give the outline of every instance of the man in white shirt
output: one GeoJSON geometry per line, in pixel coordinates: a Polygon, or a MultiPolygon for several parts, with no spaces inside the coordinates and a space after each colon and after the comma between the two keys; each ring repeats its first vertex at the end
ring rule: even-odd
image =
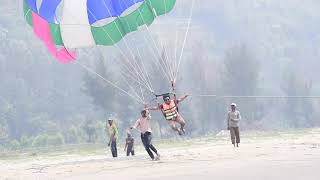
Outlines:
{"type": "Polygon", "coordinates": [[[134,125],[129,129],[134,129],[132,128],[139,130],[141,133],[141,139],[146,150],[152,160],[159,160],[160,156],[156,149],[153,145],[151,141],[152,139],[151,120],[151,116],[147,110],[143,110],[142,109],[141,114],[142,117],[138,119],[134,125]],[[153,151],[157,156],[156,158],[152,152],[153,151]]]}
{"type": "Polygon", "coordinates": [[[241,119],[241,117],[240,112],[235,108],[237,107],[235,103],[232,103],[231,106],[231,111],[228,112],[227,117],[228,130],[230,130],[231,140],[231,141],[235,148],[235,146],[239,147],[240,140],[239,123],[241,119]]]}

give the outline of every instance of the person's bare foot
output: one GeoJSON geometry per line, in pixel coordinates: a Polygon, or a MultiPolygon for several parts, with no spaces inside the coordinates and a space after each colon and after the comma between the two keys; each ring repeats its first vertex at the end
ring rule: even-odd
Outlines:
{"type": "Polygon", "coordinates": [[[184,134],[185,134],[185,129],[181,128],[180,127],[180,131],[184,134]]]}

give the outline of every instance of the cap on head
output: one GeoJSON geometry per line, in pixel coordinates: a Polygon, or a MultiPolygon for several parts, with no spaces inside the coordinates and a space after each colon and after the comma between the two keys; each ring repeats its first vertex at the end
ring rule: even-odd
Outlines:
{"type": "Polygon", "coordinates": [[[108,121],[113,121],[113,119],[109,118],[108,121]]]}
{"type": "Polygon", "coordinates": [[[238,106],[234,103],[231,103],[230,107],[231,106],[237,107],[238,106]]]}

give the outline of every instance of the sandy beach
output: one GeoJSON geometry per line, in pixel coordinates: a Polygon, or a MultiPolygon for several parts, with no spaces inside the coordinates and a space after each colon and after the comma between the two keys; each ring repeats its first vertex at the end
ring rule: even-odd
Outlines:
{"type": "Polygon", "coordinates": [[[0,179],[10,180],[21,179],[56,179],[67,180],[112,179],[122,180],[133,179],[142,180],[146,179],[165,180],[169,179],[184,180],[195,179],[199,180],[220,179],[228,180],[235,179],[243,180],[254,179],[273,180],[277,179],[304,180],[318,180],[320,175],[317,171],[320,169],[320,129],[310,129],[297,132],[249,133],[243,133],[241,146],[238,148],[233,148],[229,141],[227,132],[222,132],[215,136],[209,136],[201,138],[184,140],[178,140],[174,143],[159,143],[158,148],[161,154],[161,161],[151,161],[141,147],[137,147],[137,156],[133,157],[125,157],[122,147],[119,148],[120,157],[116,159],[110,158],[110,153],[106,150],[105,154],[81,154],[73,153],[57,155],[50,154],[19,159],[5,159],[2,157],[0,161],[0,179]]]}

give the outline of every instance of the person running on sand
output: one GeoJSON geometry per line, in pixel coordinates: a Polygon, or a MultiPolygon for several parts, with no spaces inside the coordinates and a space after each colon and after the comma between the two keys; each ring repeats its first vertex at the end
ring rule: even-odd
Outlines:
{"type": "Polygon", "coordinates": [[[152,160],[158,160],[160,159],[160,155],[157,150],[153,145],[151,141],[152,141],[152,137],[151,122],[151,117],[150,113],[146,110],[142,110],[141,113],[141,118],[138,119],[132,127],[130,127],[130,130],[134,129],[132,128],[139,130],[141,134],[141,139],[146,151],[148,151],[147,152],[152,160]],[[152,152],[152,151],[156,154],[156,158],[152,152]]]}
{"type": "Polygon", "coordinates": [[[125,151],[127,156],[129,156],[131,154],[133,156],[135,155],[134,148],[134,139],[131,134],[132,133],[127,133],[126,143],[125,146],[124,151],[125,151]]]}
{"type": "Polygon", "coordinates": [[[240,112],[235,108],[237,107],[235,103],[232,103],[231,106],[231,111],[228,112],[227,117],[228,130],[230,130],[231,141],[233,145],[239,147],[240,140],[239,123],[240,119],[241,121],[241,117],[240,112]]]}

